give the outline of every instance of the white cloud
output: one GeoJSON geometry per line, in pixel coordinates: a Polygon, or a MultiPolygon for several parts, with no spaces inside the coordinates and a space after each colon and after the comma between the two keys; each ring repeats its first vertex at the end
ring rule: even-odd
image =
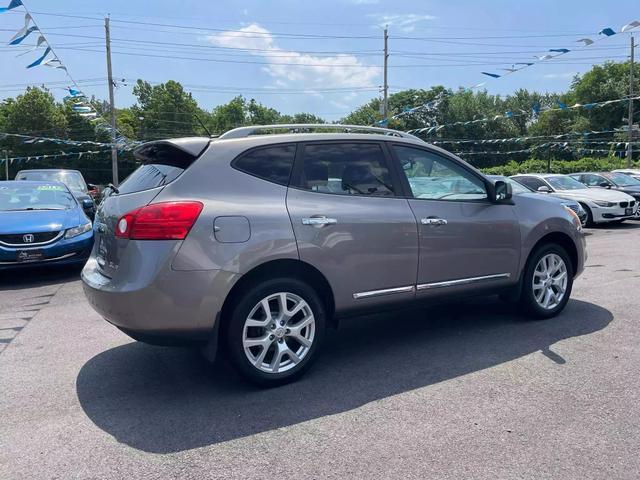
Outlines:
{"type": "Polygon", "coordinates": [[[253,23],[235,32],[227,32],[206,36],[207,40],[217,46],[241,49],[247,49],[247,53],[264,59],[268,64],[262,69],[273,78],[276,86],[315,89],[322,89],[340,87],[374,87],[373,81],[381,74],[379,68],[365,65],[356,56],[348,54],[341,54],[330,56],[321,56],[284,49],[277,46],[274,38],[269,31],[257,24],[253,23]],[[346,65],[358,65],[358,67],[350,67],[346,65]]]}
{"type": "Polygon", "coordinates": [[[377,13],[367,15],[368,17],[373,19],[378,25],[383,26],[385,25],[394,26],[405,32],[410,32],[415,30],[416,25],[422,22],[436,19],[437,17],[431,15],[421,14],[399,14],[377,13]]]}
{"type": "Polygon", "coordinates": [[[566,72],[564,73],[554,73],[546,74],[541,77],[544,79],[573,79],[574,76],[578,74],[578,72],[566,72]]]}

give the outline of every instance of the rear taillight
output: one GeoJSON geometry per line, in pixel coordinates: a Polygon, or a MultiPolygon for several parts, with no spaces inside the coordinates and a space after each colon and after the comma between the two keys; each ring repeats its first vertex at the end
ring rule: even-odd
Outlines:
{"type": "Polygon", "coordinates": [[[204,204],[194,201],[181,201],[177,202],[168,202],[152,204],[142,207],[127,213],[118,220],[115,230],[116,237],[138,240],[182,240],[186,237],[202,210],[204,204]]]}

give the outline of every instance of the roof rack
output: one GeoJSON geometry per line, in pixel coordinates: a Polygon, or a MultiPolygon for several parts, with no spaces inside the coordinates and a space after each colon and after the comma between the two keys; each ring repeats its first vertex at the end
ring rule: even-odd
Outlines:
{"type": "Polygon", "coordinates": [[[391,129],[358,125],[326,124],[276,124],[272,125],[259,125],[236,128],[228,131],[216,138],[221,139],[227,139],[244,138],[265,130],[288,130],[288,133],[308,133],[302,131],[310,129],[323,130],[343,130],[347,133],[369,132],[423,141],[421,139],[411,134],[391,129]]]}

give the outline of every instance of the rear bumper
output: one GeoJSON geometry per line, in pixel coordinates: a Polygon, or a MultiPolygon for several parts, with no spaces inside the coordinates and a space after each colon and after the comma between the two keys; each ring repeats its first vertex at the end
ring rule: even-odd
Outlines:
{"type": "Polygon", "coordinates": [[[109,278],[100,272],[95,258],[91,257],[82,271],[83,286],[85,295],[92,307],[109,322],[135,339],[155,344],[169,344],[202,343],[208,340],[228,290],[234,281],[235,274],[219,270],[179,271],[164,269],[149,282],[142,284],[137,284],[135,278],[120,282],[115,278],[109,278]]]}

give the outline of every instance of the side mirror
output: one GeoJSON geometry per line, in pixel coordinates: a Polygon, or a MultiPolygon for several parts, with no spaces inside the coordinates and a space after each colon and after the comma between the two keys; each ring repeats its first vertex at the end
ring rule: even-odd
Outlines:
{"type": "Polygon", "coordinates": [[[88,190],[96,190],[96,185],[91,183],[88,183],[87,186],[88,190]]]}
{"type": "Polygon", "coordinates": [[[94,205],[93,201],[85,198],[85,199],[82,200],[82,206],[84,210],[86,210],[93,209],[94,205]]]}
{"type": "Polygon", "coordinates": [[[551,191],[551,190],[548,186],[544,185],[539,187],[538,187],[537,191],[543,193],[550,193],[551,191]]]}
{"type": "Polygon", "coordinates": [[[497,203],[502,202],[508,200],[512,198],[512,187],[510,183],[503,180],[498,180],[493,183],[492,187],[494,188],[490,189],[491,201],[497,203]]]}
{"type": "Polygon", "coordinates": [[[598,185],[601,186],[599,187],[606,188],[610,189],[611,187],[612,186],[608,183],[606,182],[602,182],[598,185]]]}

